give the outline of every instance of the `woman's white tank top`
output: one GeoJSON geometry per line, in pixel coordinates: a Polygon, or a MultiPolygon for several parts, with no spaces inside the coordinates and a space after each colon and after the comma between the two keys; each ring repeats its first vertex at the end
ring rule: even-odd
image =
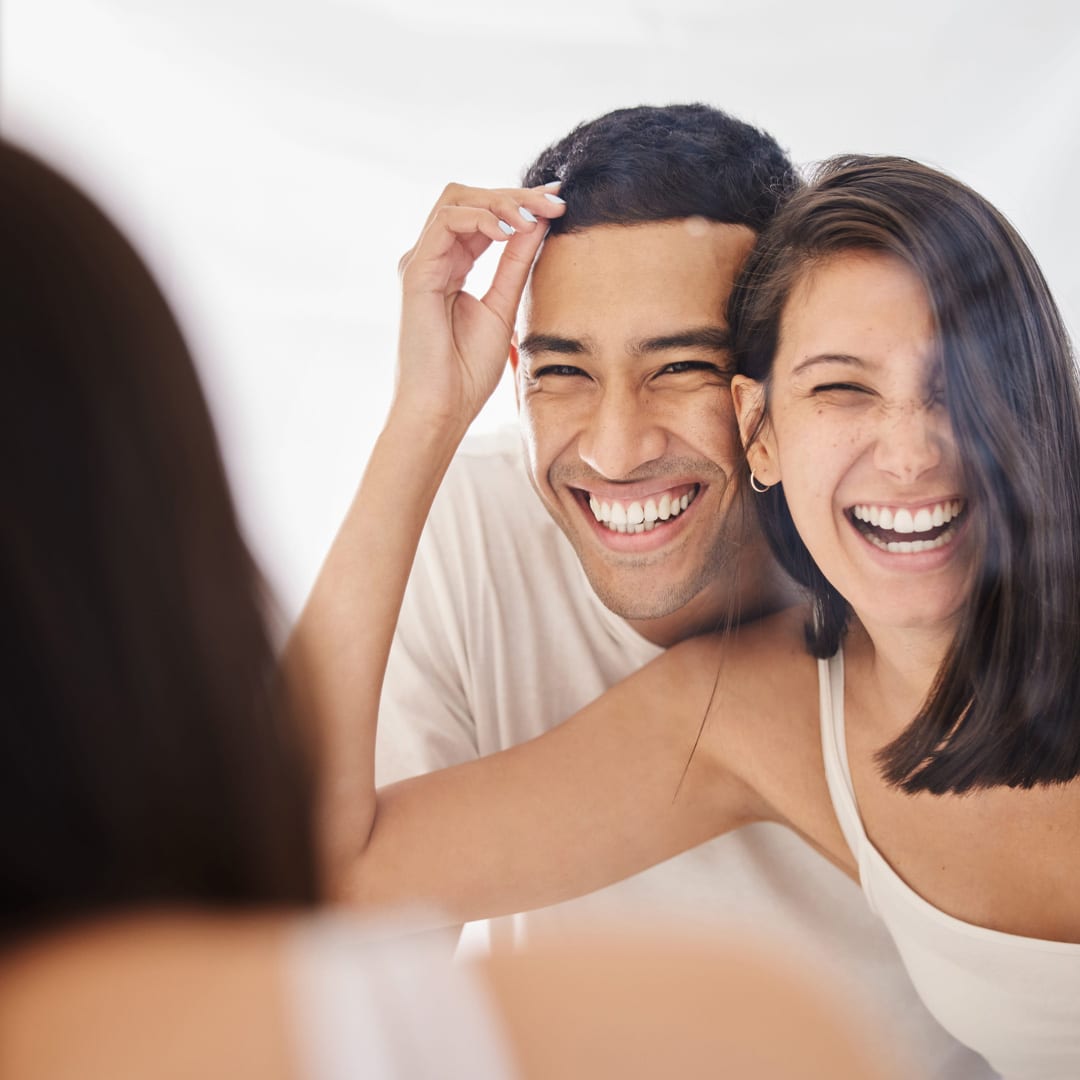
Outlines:
{"type": "Polygon", "coordinates": [[[1080,1076],[1080,945],[1012,935],[970,924],[940,911],[909,887],[868,839],[859,814],[847,758],[844,721],[844,673],[842,652],[819,664],[821,733],[827,781],[836,816],[858,867],[862,888],[872,909],[881,917],[893,937],[918,993],[939,1022],[959,1040],[977,1051],[1007,1080],[1078,1080],[1080,1076]]]}

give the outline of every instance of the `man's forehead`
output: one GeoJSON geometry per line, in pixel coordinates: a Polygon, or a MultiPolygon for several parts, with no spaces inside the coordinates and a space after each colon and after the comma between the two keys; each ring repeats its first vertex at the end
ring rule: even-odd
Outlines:
{"type": "MultiPolygon", "coordinates": [[[[698,324],[704,319],[722,322],[723,308],[732,284],[757,235],[750,228],[692,218],[640,224],[594,226],[584,230],[548,237],[536,261],[525,292],[520,321],[522,334],[566,332],[576,323],[594,323],[607,317],[614,322],[631,319],[657,324],[668,311],[674,320],[669,327],[659,327],[655,333],[680,332],[686,328],[686,319],[698,324]]],[[[652,330],[644,326],[640,333],[650,335],[652,330]]]]}

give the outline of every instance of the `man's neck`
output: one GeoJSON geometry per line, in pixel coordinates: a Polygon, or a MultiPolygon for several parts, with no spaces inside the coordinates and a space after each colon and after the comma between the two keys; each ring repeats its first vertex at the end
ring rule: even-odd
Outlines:
{"type": "Polygon", "coordinates": [[[724,569],[713,582],[684,605],[669,615],[654,619],[627,619],[628,624],[653,644],[666,648],[694,636],[725,630],[733,626],[748,623],[799,603],[803,599],[799,589],[782,571],[761,542],[745,546],[741,555],[724,569]]]}

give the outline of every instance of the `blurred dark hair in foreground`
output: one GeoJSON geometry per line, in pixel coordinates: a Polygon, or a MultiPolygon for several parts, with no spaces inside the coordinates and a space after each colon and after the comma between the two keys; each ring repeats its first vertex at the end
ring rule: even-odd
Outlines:
{"type": "Polygon", "coordinates": [[[5,510],[0,540],[4,709],[0,732],[0,929],[2,938],[80,915],[151,904],[238,905],[309,902],[316,898],[308,756],[279,699],[275,659],[264,616],[264,586],[239,531],[209,414],[182,334],[146,267],[115,226],[84,196],[48,167],[11,145],[0,141],[0,322],[5,384],[0,399],[0,442],[5,510]]]}

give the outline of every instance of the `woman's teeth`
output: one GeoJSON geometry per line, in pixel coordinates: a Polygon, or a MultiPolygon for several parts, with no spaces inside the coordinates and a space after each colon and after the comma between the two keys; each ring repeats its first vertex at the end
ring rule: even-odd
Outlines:
{"type": "Polygon", "coordinates": [[[913,513],[910,509],[866,504],[855,505],[849,513],[861,533],[879,549],[892,553],[915,553],[943,547],[950,542],[955,534],[955,524],[966,508],[963,500],[950,500],[919,509],[913,513]],[[920,534],[917,539],[911,538],[916,534],[920,534]]]}
{"type": "Polygon", "coordinates": [[[609,530],[622,533],[640,533],[650,531],[656,527],[658,523],[670,520],[684,511],[695,498],[699,488],[695,485],[680,492],[665,492],[657,498],[653,497],[640,501],[602,500],[590,494],[589,505],[597,521],[609,530]]]}

